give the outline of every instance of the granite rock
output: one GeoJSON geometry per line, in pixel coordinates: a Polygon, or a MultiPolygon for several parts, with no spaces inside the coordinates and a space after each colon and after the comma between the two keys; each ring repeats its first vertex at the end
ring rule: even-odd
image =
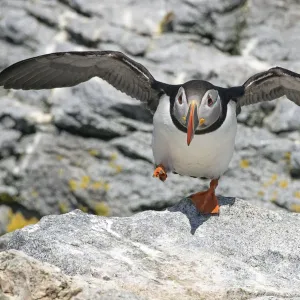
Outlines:
{"type": "Polygon", "coordinates": [[[2,235],[6,233],[7,231],[7,226],[9,223],[9,214],[11,210],[9,206],[5,205],[0,205],[0,235],[2,235]]]}
{"type": "Polygon", "coordinates": [[[241,36],[241,45],[242,51],[246,52],[258,58],[259,60],[271,62],[273,64],[279,64],[280,61],[297,61],[300,57],[296,46],[299,42],[299,37],[295,34],[299,29],[300,25],[297,20],[299,15],[299,2],[292,0],[276,1],[272,2],[256,0],[251,0],[246,7],[247,11],[246,16],[246,25],[241,36]]]}
{"type": "Polygon", "coordinates": [[[18,141],[21,136],[21,134],[19,131],[15,130],[7,129],[9,130],[0,130],[0,158],[3,158],[14,154],[17,146],[18,141]]]}
{"type": "Polygon", "coordinates": [[[300,178],[300,153],[297,151],[295,151],[291,153],[291,168],[290,170],[292,177],[296,178],[300,178]]]}
{"type": "Polygon", "coordinates": [[[61,272],[58,268],[52,265],[38,261],[26,255],[22,252],[13,250],[0,253],[0,298],[5,300],[24,299],[63,300],[116,300],[120,299],[129,300],[142,300],[142,298],[138,297],[131,293],[124,291],[111,289],[105,290],[92,282],[85,281],[73,277],[67,276],[61,272]]]}
{"type": "Polygon", "coordinates": [[[205,184],[196,179],[186,178],[170,174],[170,180],[165,184],[152,177],[153,167],[150,147],[151,139],[150,133],[141,133],[137,131],[125,138],[114,139],[111,143],[92,138],[76,137],[64,131],[60,134],[48,132],[40,132],[23,138],[17,150],[20,158],[12,170],[7,170],[6,183],[15,187],[19,192],[15,201],[27,209],[36,212],[39,216],[65,212],[78,208],[99,214],[120,215],[128,215],[148,208],[161,209],[176,203],[181,195],[191,194],[194,190],[204,188],[205,184]]]}
{"type": "MultiPolygon", "coordinates": [[[[199,215],[189,200],[183,200],[175,206],[161,212],[148,211],[140,213],[128,218],[109,218],[93,216],[77,211],[62,215],[44,217],[38,224],[24,228],[0,239],[6,251],[1,253],[0,274],[3,274],[2,284],[6,286],[9,282],[11,287],[15,281],[17,288],[29,280],[33,285],[45,264],[55,273],[52,278],[58,287],[64,279],[67,290],[72,290],[69,282],[76,278],[83,284],[94,283],[104,291],[115,290],[125,297],[126,293],[133,295],[138,299],[176,299],[179,293],[183,299],[255,299],[265,296],[281,299],[298,299],[300,295],[299,287],[300,281],[300,256],[299,215],[285,212],[275,212],[258,208],[238,199],[230,198],[220,198],[221,207],[220,215],[216,217],[199,215]],[[11,276],[13,271],[17,272],[23,263],[28,270],[28,261],[32,261],[30,275],[11,276]],[[17,265],[12,262],[20,260],[20,255],[11,249],[23,252],[31,258],[21,256],[23,261],[17,265]],[[62,271],[54,271],[54,266],[62,271]]],[[[79,299],[74,296],[69,299],[79,299]]]]}
{"type": "MultiPolygon", "coordinates": [[[[296,0],[274,1],[245,0],[223,1],[217,0],[169,1],[155,0],[148,3],[139,0],[117,2],[109,1],[57,0],[41,1],[19,0],[2,0],[0,15],[0,70],[17,61],[32,56],[56,51],[103,50],[121,50],[146,66],[158,80],[176,84],[191,79],[203,79],[222,86],[240,85],[252,75],[276,65],[300,72],[300,63],[298,51],[299,4],[296,0]]],[[[15,190],[12,204],[0,203],[37,216],[63,212],[78,208],[95,213],[107,214],[128,216],[135,212],[147,209],[162,209],[176,203],[182,197],[203,189],[207,186],[207,182],[170,174],[166,182],[162,183],[152,179],[153,165],[151,146],[152,116],[142,104],[115,90],[102,80],[94,79],[72,88],[36,91],[7,91],[0,88],[0,130],[2,134],[0,144],[0,188],[15,190]]],[[[236,151],[228,171],[221,179],[217,194],[242,197],[263,207],[299,211],[300,187],[297,160],[298,145],[300,141],[298,108],[284,98],[277,101],[242,108],[236,146],[236,151]]]]}
{"type": "Polygon", "coordinates": [[[265,125],[270,129],[270,131],[277,133],[288,131],[295,131],[300,129],[300,120],[299,118],[300,108],[289,100],[287,99],[283,99],[279,100],[275,110],[264,120],[265,125]]]}

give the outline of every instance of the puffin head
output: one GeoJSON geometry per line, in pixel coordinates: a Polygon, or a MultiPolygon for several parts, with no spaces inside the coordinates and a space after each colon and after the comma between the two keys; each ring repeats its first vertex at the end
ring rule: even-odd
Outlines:
{"type": "Polygon", "coordinates": [[[187,144],[190,145],[196,131],[201,132],[214,124],[220,117],[222,113],[222,105],[219,93],[215,86],[205,81],[193,80],[185,83],[179,88],[176,95],[172,113],[179,123],[185,127],[187,131],[187,144]]]}

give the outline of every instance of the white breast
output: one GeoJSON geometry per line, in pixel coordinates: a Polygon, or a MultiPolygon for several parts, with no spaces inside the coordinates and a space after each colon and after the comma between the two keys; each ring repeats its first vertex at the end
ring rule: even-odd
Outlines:
{"type": "Polygon", "coordinates": [[[235,137],[237,128],[236,111],[236,103],[232,101],[229,102],[226,118],[221,126],[216,130],[207,134],[199,135],[195,135],[189,147],[187,145],[187,138],[186,134],[178,129],[173,123],[170,114],[170,105],[168,97],[163,97],[160,102],[154,117],[154,125],[152,145],[153,149],[153,153],[156,165],[163,164],[168,171],[173,171],[182,175],[186,175],[198,177],[217,178],[223,174],[227,169],[233,154],[235,137]]]}

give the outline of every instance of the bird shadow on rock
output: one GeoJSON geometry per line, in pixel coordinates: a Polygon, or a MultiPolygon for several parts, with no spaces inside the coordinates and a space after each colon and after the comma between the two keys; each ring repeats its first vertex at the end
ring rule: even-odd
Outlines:
{"type": "MultiPolygon", "coordinates": [[[[196,208],[192,202],[189,198],[184,198],[177,204],[172,207],[168,208],[167,210],[171,212],[180,212],[184,214],[185,214],[189,221],[191,228],[191,234],[194,235],[199,226],[200,226],[210,218],[213,217],[217,218],[221,215],[203,214],[199,213],[196,208]]],[[[219,205],[222,206],[227,205],[232,206],[235,202],[235,198],[229,197],[218,196],[219,205]]]]}

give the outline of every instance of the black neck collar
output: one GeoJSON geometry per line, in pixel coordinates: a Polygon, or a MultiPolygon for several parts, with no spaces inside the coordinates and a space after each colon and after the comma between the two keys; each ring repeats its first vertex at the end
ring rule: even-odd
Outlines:
{"type": "MultiPolygon", "coordinates": [[[[215,87],[216,90],[218,90],[219,95],[221,102],[222,108],[222,112],[220,117],[219,118],[215,123],[208,127],[202,130],[196,130],[194,134],[199,135],[209,133],[214,131],[220,127],[223,123],[226,118],[227,114],[227,106],[230,100],[222,88],[215,87]]],[[[175,99],[177,92],[176,90],[176,93],[169,94],[170,98],[170,112],[171,118],[175,126],[181,131],[185,133],[187,133],[187,128],[182,125],[175,117],[173,113],[174,103],[175,105],[175,99]]]]}

